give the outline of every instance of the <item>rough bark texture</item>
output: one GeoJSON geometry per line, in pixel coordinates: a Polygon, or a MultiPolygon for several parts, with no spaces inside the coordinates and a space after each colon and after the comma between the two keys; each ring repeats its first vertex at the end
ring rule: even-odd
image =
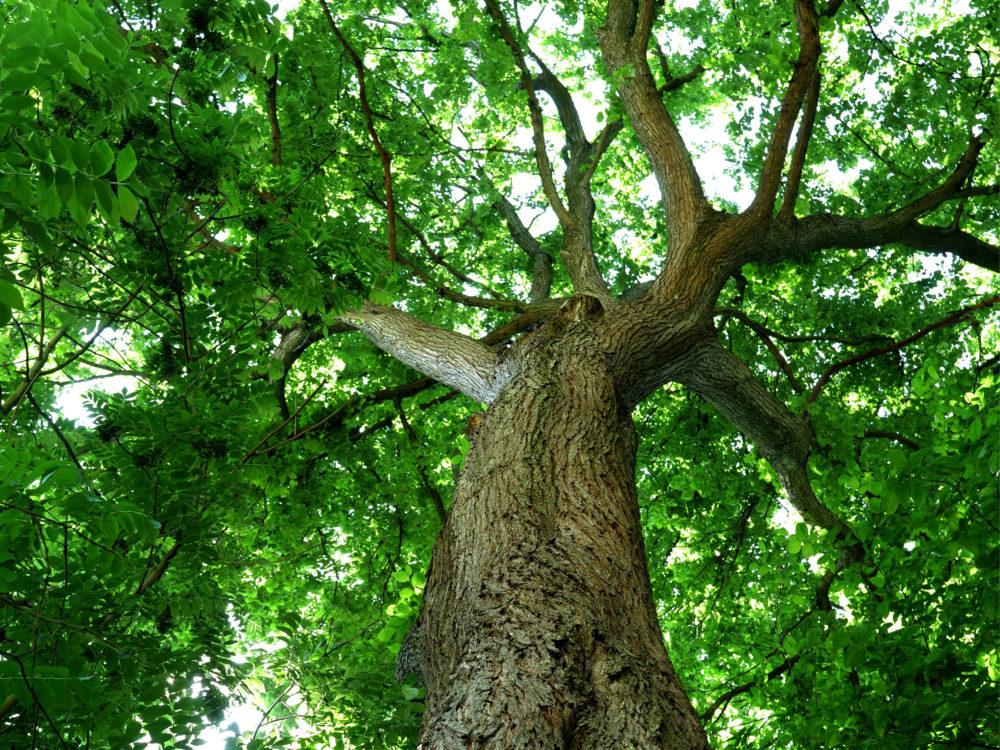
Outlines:
{"type": "Polygon", "coordinates": [[[579,305],[573,318],[552,321],[510,350],[514,374],[486,413],[470,447],[446,525],[435,546],[419,629],[428,698],[421,747],[574,748],[706,748],[706,737],[666,654],[654,609],[640,525],[634,478],[636,438],[630,415],[608,368],[609,352],[602,344],[600,306],[579,305]]]}

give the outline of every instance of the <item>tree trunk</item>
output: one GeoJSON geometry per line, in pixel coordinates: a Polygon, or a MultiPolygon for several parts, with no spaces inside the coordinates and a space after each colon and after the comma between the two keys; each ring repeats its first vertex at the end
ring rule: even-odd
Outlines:
{"type": "Polygon", "coordinates": [[[417,625],[427,693],[421,748],[708,748],[706,737],[667,655],[654,608],[639,517],[635,483],[636,436],[630,414],[607,368],[608,355],[590,334],[594,320],[550,324],[522,340],[506,355],[512,376],[485,413],[466,459],[446,525],[434,547],[422,613],[417,625]]]}

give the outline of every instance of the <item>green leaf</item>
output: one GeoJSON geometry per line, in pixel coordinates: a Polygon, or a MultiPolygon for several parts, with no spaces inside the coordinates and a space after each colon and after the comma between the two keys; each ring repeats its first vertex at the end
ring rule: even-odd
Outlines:
{"type": "Polygon", "coordinates": [[[122,182],[129,178],[134,171],[137,164],[137,157],[131,144],[127,144],[119,151],[115,167],[115,172],[117,181],[122,182]]]}
{"type": "Polygon", "coordinates": [[[94,186],[98,204],[106,220],[113,225],[117,224],[119,216],[118,200],[114,195],[109,182],[105,180],[95,180],[94,186]]]}
{"type": "Polygon", "coordinates": [[[119,185],[118,190],[118,200],[121,213],[121,218],[130,223],[134,222],[137,216],[139,208],[139,204],[137,199],[130,189],[124,185],[119,185]]]}
{"type": "Polygon", "coordinates": [[[33,221],[25,221],[23,223],[25,231],[43,251],[51,251],[53,247],[52,241],[43,225],[33,221]]]}
{"type": "Polygon", "coordinates": [[[83,142],[78,140],[71,140],[63,137],[59,142],[66,146],[72,156],[73,162],[79,170],[85,169],[89,167],[91,162],[91,152],[87,145],[83,142]]]}
{"type": "Polygon", "coordinates": [[[114,154],[109,144],[103,140],[99,140],[92,145],[90,153],[90,163],[94,177],[100,177],[107,173],[110,169],[114,161],[114,154]]]}
{"type": "Polygon", "coordinates": [[[8,281],[0,279],[0,303],[7,307],[20,310],[23,309],[23,301],[19,289],[8,281]]]}
{"type": "Polygon", "coordinates": [[[73,194],[74,190],[73,179],[70,173],[67,169],[61,167],[56,169],[55,176],[55,182],[57,194],[63,203],[67,203],[73,194]]]}
{"type": "Polygon", "coordinates": [[[74,180],[75,186],[75,197],[80,206],[89,212],[94,200],[94,181],[83,173],[77,173],[74,180]]]}

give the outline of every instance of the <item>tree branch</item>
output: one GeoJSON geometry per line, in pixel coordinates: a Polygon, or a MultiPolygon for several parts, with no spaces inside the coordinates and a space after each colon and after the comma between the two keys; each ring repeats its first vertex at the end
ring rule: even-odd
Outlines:
{"type": "Polygon", "coordinates": [[[965,261],[1000,274],[1000,248],[990,244],[954,227],[927,226],[914,222],[902,231],[897,241],[919,251],[937,254],[951,253],[965,261]]]}
{"type": "MultiPolygon", "coordinates": [[[[813,79],[820,52],[817,14],[812,0],[796,0],[794,7],[800,46],[798,58],[779,111],[776,123],[769,143],[755,197],[745,213],[749,217],[762,218],[771,215],[779,186],[792,130],[808,88],[813,79]]],[[[804,144],[802,157],[804,160],[804,144]]]]}
{"type": "MultiPolygon", "coordinates": [[[[660,189],[668,227],[668,240],[670,249],[687,244],[694,237],[699,223],[709,208],[701,183],[688,150],[658,91],[647,61],[648,30],[643,26],[636,29],[638,9],[635,0],[608,0],[605,25],[595,30],[608,71],[615,80],[617,89],[636,135],[649,159],[660,189]]],[[[645,2],[642,20],[644,25],[651,25],[656,3],[645,2]]]]}
{"type": "Polygon", "coordinates": [[[531,121],[536,160],[544,192],[549,203],[561,224],[567,223],[571,220],[569,213],[559,197],[553,178],[551,166],[547,155],[544,138],[544,129],[541,109],[535,91],[535,87],[521,47],[500,8],[495,0],[486,0],[486,7],[489,14],[498,26],[501,36],[513,55],[516,64],[520,72],[521,84],[527,95],[531,121]]]}
{"type": "Polygon", "coordinates": [[[994,295],[976,304],[964,308],[926,327],[906,338],[898,342],[864,352],[837,363],[830,367],[819,379],[808,396],[807,404],[812,404],[817,398],[821,390],[835,374],[848,367],[874,357],[893,351],[897,351],[922,338],[936,329],[956,324],[964,319],[977,310],[994,306],[1000,301],[1000,295],[994,295]]]}
{"type": "Polygon", "coordinates": [[[784,194],[778,216],[782,219],[793,218],[795,205],[799,192],[802,173],[814,124],[820,88],[820,74],[818,70],[814,70],[802,115],[797,136],[796,144],[793,152],[784,194]]]}
{"type": "Polygon", "coordinates": [[[828,214],[816,214],[790,224],[775,224],[748,259],[771,263],[828,249],[864,249],[899,243],[918,251],[938,254],[951,253],[966,261],[995,272],[1000,272],[1000,249],[957,228],[929,226],[916,222],[900,226],[889,217],[854,218],[828,214]]]}
{"type": "MultiPolygon", "coordinates": [[[[410,231],[424,250],[431,262],[443,268],[450,274],[465,284],[479,287],[489,293],[494,299],[503,300],[504,296],[486,284],[462,272],[447,261],[439,254],[434,251],[423,232],[408,220],[403,212],[398,210],[394,213],[396,218],[406,229],[410,231]]],[[[369,182],[364,181],[366,192],[370,198],[384,208],[388,207],[385,202],[378,196],[369,182]]],[[[431,285],[435,288],[439,285],[435,282],[431,285]]]]}
{"type": "Polygon", "coordinates": [[[0,405],[0,415],[6,416],[16,407],[30,390],[35,382],[41,374],[43,368],[59,340],[68,333],[69,326],[63,324],[54,334],[50,341],[41,348],[35,361],[28,369],[22,381],[0,405]]]}
{"type": "Polygon", "coordinates": [[[521,74],[520,86],[526,90],[531,114],[536,156],[544,192],[557,216],[563,231],[563,248],[560,253],[575,291],[597,297],[606,303],[610,302],[607,284],[600,272],[593,254],[592,227],[595,206],[590,189],[591,163],[598,155],[585,136],[578,112],[567,89],[537,55],[527,50],[542,70],[540,77],[532,78],[525,59],[525,54],[495,0],[486,0],[487,10],[500,28],[501,35],[510,49],[521,74]],[[541,111],[535,90],[545,91],[552,97],[566,134],[568,154],[565,178],[568,207],[559,200],[545,148],[541,111]]]}
{"type": "MultiPolygon", "coordinates": [[[[733,699],[741,694],[748,692],[758,684],[758,680],[753,680],[733,688],[720,695],[700,716],[702,722],[706,725],[711,722],[717,711],[724,710],[733,699]]],[[[768,672],[765,678],[768,682],[775,679],[792,668],[800,659],[799,654],[786,659],[776,667],[768,672]]]]}
{"type": "Polygon", "coordinates": [[[461,334],[438,327],[392,307],[366,302],[361,309],[349,312],[338,319],[364,333],[374,344],[400,361],[482,403],[491,402],[502,384],[497,367],[499,362],[498,354],[487,345],[461,334]]]}
{"type": "Polygon", "coordinates": [[[179,538],[162,559],[144,578],[141,583],[137,588],[135,594],[142,595],[152,587],[162,576],[166,571],[170,563],[179,551],[182,543],[179,538]]]}
{"type": "Polygon", "coordinates": [[[715,341],[710,341],[691,353],[688,367],[683,369],[676,379],[703,397],[752,441],[774,469],[791,503],[802,515],[806,521],[837,533],[853,544],[857,540],[848,525],[821,503],[812,490],[807,473],[807,463],[812,432],[807,416],[796,417],[758,382],[743,362],[715,341]]]}
{"type": "Polygon", "coordinates": [[[389,239],[389,256],[390,264],[396,264],[396,237],[395,204],[393,198],[391,170],[391,155],[384,147],[374,126],[373,117],[367,96],[364,64],[361,59],[342,34],[335,22],[326,0],[319,0],[330,27],[354,65],[359,80],[359,97],[369,135],[382,162],[387,211],[389,239]]]}
{"type": "MultiPolygon", "coordinates": [[[[420,393],[437,384],[434,378],[426,376],[399,386],[380,390],[367,396],[354,395],[312,423],[293,432],[288,438],[264,448],[259,447],[264,441],[258,442],[257,455],[266,455],[321,428],[330,429],[342,425],[344,421],[368,405],[389,401],[397,402],[420,393]]],[[[529,310],[487,334],[479,342],[490,348],[502,348],[516,335],[539,325],[559,310],[565,300],[549,299],[541,303],[532,305],[529,310]]],[[[367,429],[364,433],[352,431],[350,437],[352,441],[369,434],[376,428],[391,425],[392,418],[367,429]]],[[[420,406],[424,409],[431,404],[452,398],[457,392],[451,391],[443,396],[420,406]]],[[[353,331],[356,326],[352,324],[345,327],[353,331]]],[[[276,430],[269,433],[268,438],[274,434],[276,430]]]]}
{"type": "Polygon", "coordinates": [[[533,261],[533,272],[530,298],[531,302],[538,302],[548,298],[551,292],[552,268],[552,258],[542,247],[538,241],[528,230],[520,219],[514,207],[505,197],[501,197],[493,203],[493,208],[499,212],[506,222],[509,231],[514,241],[533,261]]]}
{"type": "Polygon", "coordinates": [[[975,168],[978,155],[984,144],[981,135],[976,135],[971,140],[967,150],[950,176],[938,187],[897,210],[882,216],[866,218],[851,218],[825,213],[812,215],[799,220],[791,219],[774,222],[766,235],[749,250],[744,259],[770,263],[825,249],[864,249],[899,242],[922,251],[938,253],[953,252],[968,261],[994,271],[1000,270],[1000,250],[954,227],[929,227],[915,222],[920,215],[936,208],[959,193],[963,184],[975,168]]]}
{"type": "Polygon", "coordinates": [[[775,344],[770,335],[771,332],[765,327],[744,314],[733,315],[747,325],[750,329],[754,331],[777,362],[795,392],[800,394],[803,390],[803,387],[794,374],[789,363],[775,344]]]}

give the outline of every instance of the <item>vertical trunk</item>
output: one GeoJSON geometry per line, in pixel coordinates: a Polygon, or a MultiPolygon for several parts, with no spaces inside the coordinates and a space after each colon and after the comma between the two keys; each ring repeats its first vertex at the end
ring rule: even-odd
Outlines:
{"type": "Polygon", "coordinates": [[[422,748],[708,748],[705,735],[666,653],[654,609],[640,527],[634,477],[636,438],[632,421],[605,366],[608,357],[580,333],[580,324],[556,337],[542,335],[514,353],[516,374],[493,402],[473,440],[446,525],[435,546],[419,625],[427,699],[422,748]]]}

